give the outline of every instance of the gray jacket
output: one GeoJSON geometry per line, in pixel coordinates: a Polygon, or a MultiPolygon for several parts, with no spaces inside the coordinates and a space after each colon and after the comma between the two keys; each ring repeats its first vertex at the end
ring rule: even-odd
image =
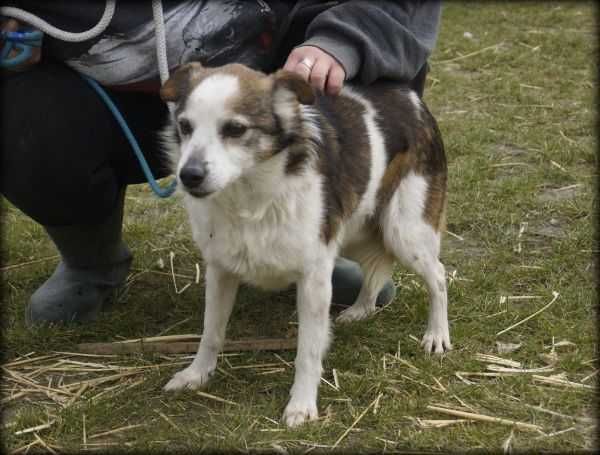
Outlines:
{"type": "Polygon", "coordinates": [[[314,45],[333,55],[344,66],[348,79],[357,78],[361,83],[368,84],[379,78],[408,81],[413,79],[426,62],[436,43],[441,13],[441,0],[412,0],[408,1],[394,0],[348,0],[341,2],[325,2],[337,4],[316,15],[307,27],[305,44],[314,45]]]}

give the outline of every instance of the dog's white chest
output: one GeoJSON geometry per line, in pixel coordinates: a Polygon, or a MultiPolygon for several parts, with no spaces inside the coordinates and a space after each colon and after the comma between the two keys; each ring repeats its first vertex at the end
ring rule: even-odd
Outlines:
{"type": "Polygon", "coordinates": [[[266,289],[281,289],[297,281],[318,244],[319,224],[318,208],[310,203],[311,195],[307,197],[283,199],[270,205],[263,210],[252,210],[238,209],[229,211],[221,208],[214,204],[197,203],[191,199],[187,202],[194,237],[206,261],[215,263],[241,278],[244,282],[266,289]]]}

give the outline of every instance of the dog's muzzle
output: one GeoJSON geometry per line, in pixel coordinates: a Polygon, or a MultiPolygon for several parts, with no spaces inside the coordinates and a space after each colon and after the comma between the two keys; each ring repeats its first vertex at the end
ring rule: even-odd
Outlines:
{"type": "Polygon", "coordinates": [[[208,167],[206,162],[200,162],[195,160],[191,160],[179,171],[179,179],[183,185],[186,191],[194,196],[201,197],[211,193],[203,190],[202,186],[208,174],[208,167]]]}

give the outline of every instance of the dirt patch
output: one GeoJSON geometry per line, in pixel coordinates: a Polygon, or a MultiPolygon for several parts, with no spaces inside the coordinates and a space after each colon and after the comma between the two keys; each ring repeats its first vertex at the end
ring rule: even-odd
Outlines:
{"type": "Polygon", "coordinates": [[[453,62],[443,64],[439,67],[445,72],[455,76],[467,79],[475,79],[480,77],[481,73],[476,71],[471,71],[463,69],[461,65],[453,62]]]}
{"type": "Polygon", "coordinates": [[[583,184],[575,184],[557,188],[549,188],[543,189],[537,198],[539,202],[555,202],[562,201],[571,200],[575,198],[582,192],[583,188],[583,184]]]}
{"type": "Polygon", "coordinates": [[[499,143],[491,146],[489,151],[491,158],[498,159],[502,159],[519,157],[523,157],[528,154],[527,150],[517,145],[508,143],[509,144],[499,143]]]}
{"type": "Polygon", "coordinates": [[[530,226],[528,230],[529,234],[536,236],[543,237],[555,239],[563,239],[567,238],[567,234],[566,230],[562,227],[562,222],[554,218],[553,218],[546,222],[542,223],[536,226],[530,226]]]}
{"type": "Polygon", "coordinates": [[[442,251],[447,253],[458,254],[464,257],[475,258],[480,258],[486,256],[488,252],[487,249],[468,239],[461,240],[446,233],[443,238],[442,243],[442,251]]]}
{"type": "Polygon", "coordinates": [[[502,180],[516,176],[521,176],[525,173],[529,172],[530,165],[526,162],[528,151],[524,148],[514,144],[508,143],[498,143],[490,146],[488,150],[488,155],[490,158],[490,167],[495,170],[494,180],[502,180]]]}
{"type": "Polygon", "coordinates": [[[530,166],[525,163],[500,163],[503,165],[491,165],[495,171],[493,180],[500,182],[508,179],[515,178],[520,178],[526,175],[530,172],[530,166]]]}

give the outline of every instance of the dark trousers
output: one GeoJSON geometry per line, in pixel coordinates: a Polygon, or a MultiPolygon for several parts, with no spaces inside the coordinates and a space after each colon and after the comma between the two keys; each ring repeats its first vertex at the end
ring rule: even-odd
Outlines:
{"type": "MultiPolygon", "coordinates": [[[[128,184],[145,182],[138,162],[115,119],[96,93],[79,75],[62,64],[45,61],[24,72],[5,76],[1,80],[1,103],[0,192],[17,207],[40,224],[54,226],[97,223],[105,219],[114,209],[122,189],[128,184]]],[[[124,116],[137,139],[156,178],[165,177],[168,173],[161,151],[158,133],[167,120],[167,108],[157,95],[132,92],[108,92],[124,116]]],[[[422,96],[427,71],[425,67],[410,85],[422,96]]]]}
{"type": "MultiPolygon", "coordinates": [[[[51,226],[96,223],[106,218],[114,209],[121,191],[128,184],[146,181],[134,154],[113,116],[93,89],[76,73],[61,63],[45,61],[24,72],[4,75],[0,81],[0,99],[1,103],[0,192],[17,207],[40,224],[51,226]]],[[[157,95],[131,92],[108,92],[126,119],[157,178],[168,175],[160,153],[158,133],[167,120],[167,108],[157,95]]]]}

